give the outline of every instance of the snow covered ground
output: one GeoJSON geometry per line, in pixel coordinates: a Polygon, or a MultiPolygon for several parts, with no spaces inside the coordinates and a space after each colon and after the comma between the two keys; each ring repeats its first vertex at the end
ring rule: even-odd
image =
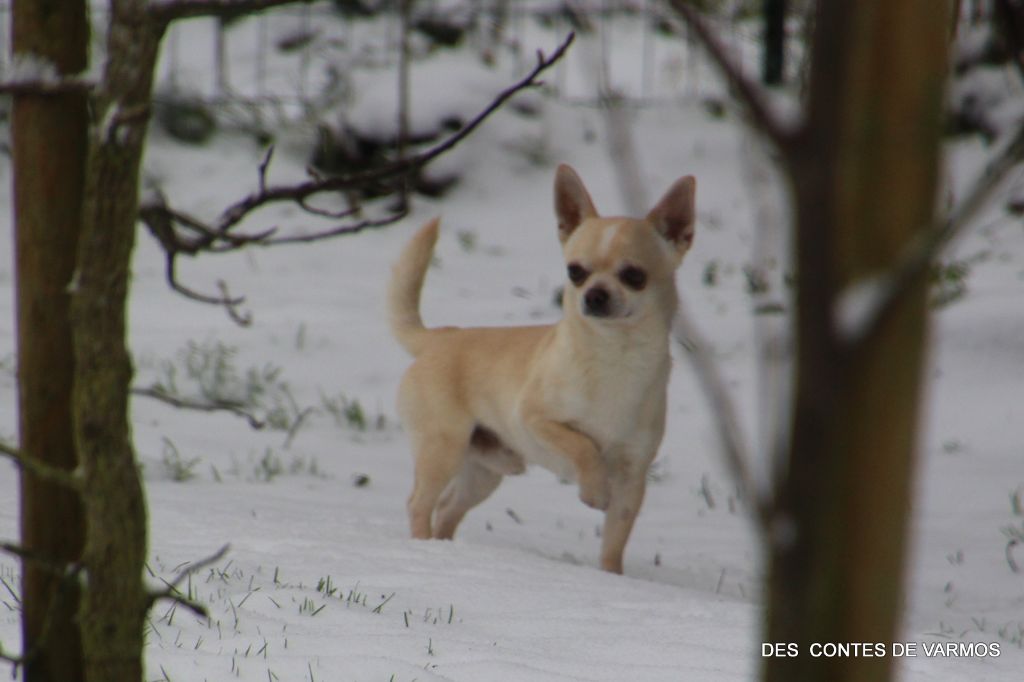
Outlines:
{"type": "MultiPolygon", "coordinates": [[[[155,585],[230,542],[229,554],[194,575],[182,588],[211,609],[209,622],[164,603],[153,609],[147,632],[147,680],[498,681],[751,680],[761,662],[759,545],[720,460],[710,415],[685,357],[677,356],[672,380],[668,431],[643,510],[627,550],[625,577],[596,570],[600,514],[579,504],[575,490],[540,469],[506,481],[493,497],[468,515],[454,543],[408,540],[404,505],[411,483],[411,459],[392,404],[407,358],[388,335],[382,301],[390,264],[416,225],[431,215],[443,214],[443,233],[423,298],[427,324],[505,324],[555,320],[554,292],[563,277],[551,204],[553,167],[562,160],[576,166],[603,213],[623,211],[600,112],[545,99],[540,117],[503,110],[444,162],[465,172],[463,182],[444,200],[416,199],[413,216],[392,228],[317,245],[250,250],[180,264],[183,282],[210,292],[221,277],[246,298],[253,325],[239,329],[218,309],[187,301],[166,289],[158,246],[140,229],[131,301],[131,343],[141,387],[160,382],[186,396],[209,390],[244,393],[259,385],[274,418],[290,424],[310,407],[297,430],[252,430],[238,416],[178,411],[141,396],[132,403],[135,443],[145,473],[152,532],[149,564],[155,585]]],[[[936,314],[928,373],[906,622],[900,642],[919,642],[918,656],[899,660],[900,679],[911,681],[1018,681],[1024,668],[1024,574],[1011,571],[1004,528],[1024,529],[1024,229],[995,207],[951,255],[971,262],[964,296],[936,314]],[[998,643],[999,657],[926,657],[923,642],[998,643]]],[[[756,146],[732,115],[716,119],[696,97],[631,112],[644,181],[654,199],[680,174],[697,174],[699,221],[696,242],[679,275],[680,290],[721,364],[750,436],[758,431],[755,317],[746,274],[770,192],[751,180],[760,164],[756,146]]],[[[222,133],[206,148],[184,147],[154,130],[145,168],[178,207],[208,218],[253,188],[263,149],[243,134],[222,133]]],[[[12,438],[16,431],[9,163],[0,159],[0,436],[12,438]]],[[[17,537],[16,469],[0,463],[0,538],[17,537]]],[[[270,170],[272,182],[301,179],[306,158],[283,143],[270,170]]],[[[15,599],[0,584],[0,643],[12,650],[19,640],[15,599]]],[[[986,150],[963,142],[949,156],[958,183],[976,171],[986,150]]],[[[465,72],[437,69],[434,81],[416,80],[425,101],[458,89],[465,72]]],[[[252,227],[312,225],[298,209],[284,208],[256,217],[252,227]]],[[[16,591],[18,567],[0,556],[0,577],[16,591]]],[[[776,263],[768,298],[784,303],[776,263]]],[[[458,99],[485,105],[488,93],[458,99]]],[[[1009,556],[1024,568],[1024,548],[1009,556]]]]}

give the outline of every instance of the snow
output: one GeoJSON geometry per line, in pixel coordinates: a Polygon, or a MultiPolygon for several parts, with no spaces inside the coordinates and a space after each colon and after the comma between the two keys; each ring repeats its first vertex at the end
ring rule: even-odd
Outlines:
{"type": "MultiPolygon", "coordinates": [[[[422,306],[427,324],[515,324],[554,321],[553,291],[563,280],[550,193],[554,167],[565,160],[578,170],[603,214],[622,211],[599,111],[547,97],[539,117],[501,111],[458,149],[464,181],[444,200],[415,199],[413,216],[393,227],[318,245],[262,249],[181,261],[178,274],[185,284],[213,293],[220,278],[244,296],[254,324],[244,329],[231,324],[222,310],[183,299],[166,288],[160,249],[142,229],[134,258],[130,323],[138,386],[167,380],[169,365],[182,395],[200,395],[200,383],[187,378],[187,346],[235,349],[229,360],[242,380],[248,369],[277,378],[263,413],[316,407],[293,435],[270,427],[256,432],[237,416],[176,410],[144,397],[133,399],[132,425],[150,508],[150,580],[157,586],[229,542],[229,554],[181,585],[212,612],[209,622],[162,602],[150,613],[146,680],[620,681],[751,680],[761,664],[761,547],[720,458],[717,433],[688,361],[678,353],[671,384],[668,430],[641,515],[626,552],[625,577],[597,570],[599,514],[578,503],[575,490],[540,469],[506,481],[493,497],[468,515],[454,543],[408,540],[404,503],[411,485],[411,457],[392,404],[407,358],[388,334],[383,302],[389,266],[416,226],[432,215],[443,215],[437,265],[429,273],[422,306]],[[365,414],[365,430],[346,421],[340,410],[357,400],[365,414]]],[[[1024,667],[1024,577],[1008,567],[1004,529],[1024,524],[1012,501],[1024,493],[1024,361],[1024,230],[998,208],[992,208],[950,257],[990,254],[971,267],[966,296],[935,314],[927,375],[905,624],[898,642],[999,643],[999,657],[917,656],[896,661],[901,681],[1014,681],[1024,667]]],[[[742,270],[754,260],[760,197],[743,179],[754,142],[734,118],[711,118],[694,96],[629,111],[644,181],[654,198],[681,174],[698,176],[698,235],[678,277],[690,313],[710,343],[747,434],[758,433],[756,307],[742,270]]],[[[205,219],[253,189],[264,150],[244,134],[220,133],[209,148],[182,147],[154,129],[144,166],[173,206],[205,219]]],[[[0,437],[15,437],[13,259],[7,246],[0,249],[0,437]]],[[[488,84],[462,86],[473,64],[433,70],[434,91],[473,111],[486,101],[488,84]]],[[[0,462],[0,538],[17,537],[16,469],[0,462]]],[[[978,142],[959,142],[947,154],[955,184],[962,187],[986,155],[978,142]]],[[[248,227],[309,228],[315,220],[289,206],[258,213],[248,227]]],[[[269,172],[272,183],[304,179],[305,156],[280,147],[269,172]]],[[[0,585],[0,643],[16,651],[20,632],[13,600],[0,585]]],[[[0,555],[0,576],[16,590],[19,570],[12,558],[0,555]]],[[[0,205],[11,206],[9,164],[0,162],[0,205]]],[[[783,263],[770,261],[767,280],[782,300],[783,263]]],[[[390,98],[394,75],[382,69],[375,97],[390,98]]],[[[0,211],[0,244],[11,244],[10,211],[0,211]]],[[[722,88],[702,61],[697,78],[710,89],[722,88]]],[[[552,33],[527,46],[552,49],[552,33]]],[[[513,81],[500,69],[492,83],[513,81]]]]}
{"type": "Polygon", "coordinates": [[[53,62],[46,58],[30,53],[19,53],[14,55],[1,74],[4,82],[15,83],[34,83],[54,85],[59,84],[62,78],[53,62]]]}
{"type": "Polygon", "coordinates": [[[888,272],[877,275],[864,277],[849,285],[839,293],[833,311],[835,332],[838,338],[845,342],[854,343],[863,337],[869,325],[873,323],[885,298],[889,296],[893,287],[892,277],[888,272]]]}

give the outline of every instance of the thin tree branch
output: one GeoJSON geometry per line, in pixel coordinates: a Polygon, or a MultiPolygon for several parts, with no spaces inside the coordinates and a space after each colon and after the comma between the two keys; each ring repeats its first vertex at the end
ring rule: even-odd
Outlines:
{"type": "Polygon", "coordinates": [[[749,464],[750,456],[736,411],[725,382],[706,342],[701,337],[696,326],[680,306],[673,324],[672,335],[690,359],[702,389],[709,401],[716,428],[724,451],[726,464],[739,489],[740,496],[751,505],[754,517],[764,538],[769,537],[774,514],[773,503],[767,493],[758,485],[749,464]]]}
{"type": "Polygon", "coordinates": [[[47,572],[59,576],[64,576],[68,569],[78,564],[74,562],[57,562],[42,556],[36,552],[21,545],[4,541],[0,541],[0,551],[19,558],[24,562],[32,563],[47,572]]]}
{"type": "Polygon", "coordinates": [[[755,128],[765,135],[780,152],[787,156],[792,146],[795,135],[792,126],[787,125],[772,109],[764,95],[764,91],[756,82],[745,76],[739,66],[730,55],[728,50],[714,31],[691,3],[686,0],[669,0],[669,4],[686,22],[694,31],[698,39],[731,86],[735,95],[748,112],[755,128]]]}
{"type": "Polygon", "coordinates": [[[206,606],[179,593],[167,591],[160,592],[151,594],[151,606],[161,600],[166,600],[185,607],[201,618],[209,618],[209,612],[206,606]]]}
{"type": "MultiPolygon", "coordinates": [[[[308,201],[316,195],[360,187],[414,173],[456,146],[513,96],[524,89],[541,85],[539,76],[564,56],[575,37],[571,32],[549,57],[538,51],[536,66],[524,77],[498,94],[487,106],[457,132],[423,152],[369,169],[345,175],[325,178],[313,174],[310,180],[298,184],[270,186],[266,178],[273,155],[273,147],[268,149],[257,169],[257,191],[224,209],[214,225],[169,207],[158,191],[139,206],[139,217],[164,249],[166,257],[165,278],[172,289],[192,300],[224,307],[233,320],[245,327],[252,319],[238,311],[245,297],[230,297],[223,282],[219,283],[220,295],[214,296],[198,292],[182,284],[177,278],[176,267],[178,254],[195,255],[202,252],[224,252],[239,249],[250,244],[264,246],[315,242],[392,224],[406,216],[406,208],[383,218],[365,219],[303,234],[278,235],[277,227],[253,234],[238,234],[231,231],[251,213],[271,203],[293,202],[310,214],[336,219],[355,218],[362,210],[358,204],[336,211],[314,207],[308,201]],[[195,234],[194,238],[184,239],[176,231],[177,224],[195,234]]],[[[242,8],[255,4],[244,0],[232,2],[178,0],[153,6],[153,12],[176,16],[196,16],[200,6],[242,8]]],[[[287,3],[268,0],[267,6],[287,3]]]]}
{"type": "Polygon", "coordinates": [[[12,460],[25,471],[29,472],[49,482],[77,491],[82,490],[82,481],[75,470],[68,470],[52,466],[21,450],[0,440],[0,455],[6,456],[12,460]]]}
{"type": "Polygon", "coordinates": [[[216,17],[229,20],[242,15],[255,13],[281,6],[300,4],[308,4],[313,0],[167,0],[152,3],[149,8],[150,17],[160,23],[166,24],[175,20],[200,17],[216,17]]]}
{"type": "Polygon", "coordinates": [[[188,608],[198,615],[208,618],[208,613],[205,606],[194,601],[181,593],[178,587],[187,577],[215,563],[225,556],[230,548],[230,544],[225,544],[213,554],[194,563],[188,565],[184,568],[170,581],[163,581],[166,586],[165,589],[149,592],[147,599],[147,610],[153,606],[157,601],[164,599],[170,600],[188,608]]]}
{"type": "Polygon", "coordinates": [[[304,234],[298,234],[259,240],[252,243],[262,246],[272,246],[284,244],[307,243],[319,241],[339,236],[354,234],[369,229],[373,229],[393,224],[404,218],[408,214],[406,209],[399,212],[380,219],[368,219],[355,223],[336,226],[325,230],[304,234]]]}
{"type": "Polygon", "coordinates": [[[265,423],[236,403],[225,401],[194,401],[174,396],[156,387],[133,387],[129,390],[133,395],[137,395],[152,398],[178,408],[209,412],[216,412],[220,411],[227,412],[246,419],[251,427],[258,430],[265,427],[265,423]]]}
{"type": "Polygon", "coordinates": [[[249,326],[252,320],[251,314],[238,310],[244,302],[246,297],[232,297],[228,290],[226,282],[218,279],[219,296],[213,296],[197,292],[179,282],[176,273],[176,264],[177,252],[166,251],[166,279],[170,287],[187,298],[200,302],[224,307],[230,318],[240,326],[245,327],[249,326]]]}
{"type": "Polygon", "coordinates": [[[261,187],[257,192],[230,206],[222,212],[215,231],[219,234],[224,234],[254,210],[268,204],[285,201],[300,202],[316,194],[360,187],[417,171],[438,157],[451,150],[469,135],[508,100],[522,90],[540,85],[539,76],[564,56],[576,36],[571,32],[559,47],[548,57],[538,51],[538,63],[526,76],[497,95],[492,102],[459,130],[440,143],[421,153],[368,169],[339,176],[320,178],[293,185],[261,187]]]}
{"type": "Polygon", "coordinates": [[[968,228],[980,212],[989,205],[993,195],[1008,175],[1024,158],[1024,125],[1021,125],[1011,139],[977,177],[966,195],[948,215],[944,222],[925,232],[909,244],[900,260],[891,270],[855,283],[840,295],[836,304],[835,317],[837,336],[846,347],[855,347],[872,336],[893,311],[907,288],[928,270],[939,253],[968,228]]]}

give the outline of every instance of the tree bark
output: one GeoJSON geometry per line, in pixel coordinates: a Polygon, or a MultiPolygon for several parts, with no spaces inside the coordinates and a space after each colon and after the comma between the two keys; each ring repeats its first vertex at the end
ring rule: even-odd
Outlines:
{"type": "MultiPolygon", "coordinates": [[[[14,96],[12,117],[18,370],[20,448],[48,465],[70,470],[78,465],[73,439],[70,396],[74,370],[67,287],[72,278],[81,216],[88,119],[85,93],[41,95],[20,92],[14,96]]],[[[50,569],[27,560],[22,570],[23,650],[27,655],[24,678],[29,682],[76,682],[82,680],[80,631],[76,618],[80,593],[76,581],[63,581],[50,569]]],[[[78,74],[86,68],[89,31],[84,0],[16,0],[13,5],[13,52],[16,57],[32,56],[50,62],[60,74],[78,74]]],[[[78,561],[84,541],[84,515],[78,493],[43,480],[22,468],[20,491],[21,545],[56,566],[78,561]]]]}
{"type": "Polygon", "coordinates": [[[945,82],[949,12],[937,11],[930,0],[911,0],[906,2],[822,0],[817,11],[807,123],[790,156],[797,221],[796,247],[798,272],[797,371],[790,452],[777,497],[778,520],[770,545],[766,641],[798,644],[799,657],[766,657],[764,679],[773,682],[847,682],[890,679],[892,657],[812,657],[809,648],[813,642],[892,642],[896,636],[903,596],[906,520],[910,499],[926,321],[926,283],[924,274],[902,292],[899,305],[874,333],[853,346],[836,329],[837,296],[846,286],[895,266],[914,236],[934,225],[943,86],[945,82]]]}
{"type": "Polygon", "coordinates": [[[147,0],[115,0],[111,6],[105,73],[94,103],[95,117],[91,132],[77,275],[71,304],[76,372],[73,399],[76,441],[82,464],[88,534],[84,557],[89,583],[82,600],[81,619],[86,675],[88,682],[139,682],[143,677],[143,626],[149,598],[142,578],[147,547],[147,522],[144,494],[132,446],[128,406],[132,366],[126,343],[126,305],[138,207],[139,173],[150,109],[152,80],[163,25],[152,20],[146,10],[147,0]]]}

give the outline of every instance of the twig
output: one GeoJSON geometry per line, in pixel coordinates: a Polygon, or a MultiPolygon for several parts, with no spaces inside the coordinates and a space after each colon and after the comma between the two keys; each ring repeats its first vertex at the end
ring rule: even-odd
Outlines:
{"type": "Polygon", "coordinates": [[[288,449],[306,419],[316,411],[313,407],[308,407],[300,411],[288,430],[286,438],[283,444],[283,448],[288,449]]]}
{"type": "Polygon", "coordinates": [[[241,15],[254,13],[282,6],[296,4],[308,4],[312,0],[169,0],[153,2],[148,9],[151,18],[157,22],[166,24],[174,20],[201,17],[218,17],[224,19],[231,19],[241,15]]]}
{"type": "Polygon", "coordinates": [[[172,601],[188,608],[198,615],[208,618],[208,613],[206,607],[182,595],[178,587],[187,577],[215,563],[225,556],[230,548],[230,544],[225,544],[213,554],[183,568],[172,581],[163,581],[166,586],[164,590],[151,591],[147,598],[147,611],[158,601],[164,599],[172,601]]]}
{"type": "Polygon", "coordinates": [[[193,401],[171,395],[161,389],[153,387],[148,388],[140,387],[131,387],[130,392],[135,395],[153,398],[178,408],[210,412],[225,411],[246,419],[251,427],[258,430],[265,427],[265,423],[249,412],[244,409],[238,404],[226,401],[193,401]]]}
{"type": "Polygon", "coordinates": [[[42,556],[36,552],[17,544],[0,541],[0,551],[17,557],[22,560],[33,564],[55,575],[62,576],[65,574],[69,567],[76,564],[73,562],[56,562],[42,556]]]}
{"type": "Polygon", "coordinates": [[[166,600],[182,606],[188,609],[201,618],[209,618],[209,612],[206,606],[181,594],[167,591],[151,594],[151,605],[160,600],[166,600]]]}
{"type": "Polygon", "coordinates": [[[239,312],[239,308],[245,301],[245,297],[233,297],[229,294],[226,283],[222,280],[218,280],[219,296],[211,296],[197,292],[179,282],[176,275],[176,260],[178,251],[166,251],[166,280],[171,288],[186,297],[199,302],[223,306],[231,319],[241,326],[245,327],[251,325],[251,314],[239,312]]]}
{"type": "MultiPolygon", "coordinates": [[[[308,213],[337,220],[356,217],[362,210],[357,204],[335,211],[314,207],[308,201],[315,195],[363,186],[416,172],[460,143],[509,99],[522,90],[540,85],[539,76],[564,56],[575,37],[571,32],[549,57],[538,51],[537,65],[524,77],[498,94],[484,109],[458,131],[426,151],[369,169],[335,177],[321,177],[312,172],[310,180],[292,185],[269,186],[267,176],[273,153],[273,147],[268,149],[257,170],[257,191],[226,208],[212,225],[168,206],[160,194],[140,206],[139,216],[164,249],[166,257],[166,279],[172,289],[192,300],[224,307],[234,321],[244,326],[251,321],[249,315],[238,313],[245,298],[229,296],[224,284],[220,282],[221,296],[202,294],[180,283],[176,273],[177,255],[232,251],[248,245],[271,246],[319,241],[390,225],[406,217],[407,207],[383,218],[364,219],[305,234],[277,235],[277,227],[253,234],[238,234],[231,231],[250,214],[269,204],[286,201],[295,203],[308,213]],[[174,230],[177,224],[197,235],[191,239],[184,239],[174,230]]],[[[209,2],[179,0],[152,6],[151,11],[161,16],[198,16],[205,6],[224,8],[262,8],[288,3],[274,0],[258,2],[215,0],[209,2]]]]}
{"type": "Polygon", "coordinates": [[[265,153],[264,157],[259,165],[258,170],[259,182],[258,186],[260,191],[265,191],[266,187],[266,177],[275,149],[275,145],[270,145],[265,153]]]}
{"type": "Polygon", "coordinates": [[[875,332],[890,315],[909,286],[927,271],[936,256],[971,225],[977,214],[989,204],[992,196],[1012,169],[1024,158],[1024,125],[1020,126],[1012,138],[978,176],[962,201],[949,213],[944,222],[921,234],[908,245],[903,255],[892,269],[866,280],[872,284],[865,286],[865,282],[856,283],[840,297],[836,313],[840,341],[847,347],[856,347],[875,332]],[[859,290],[869,297],[858,310],[850,311],[842,309],[859,290]]]}
{"type": "Polygon", "coordinates": [[[768,537],[773,515],[773,503],[766,493],[757,484],[749,465],[749,451],[746,446],[736,411],[724,381],[707,344],[700,336],[693,322],[680,306],[673,324],[672,335],[681,348],[685,350],[691,362],[702,388],[710,403],[712,413],[725,456],[726,463],[739,489],[740,496],[751,503],[755,519],[764,533],[763,537],[768,537]]]}
{"type": "Polygon", "coordinates": [[[748,112],[755,128],[766,136],[784,155],[788,154],[794,140],[794,130],[788,125],[773,111],[764,95],[763,89],[745,75],[729,54],[728,50],[713,30],[688,0],[669,0],[669,4],[691,27],[713,61],[731,85],[736,96],[748,112]]]}
{"type": "Polygon", "coordinates": [[[392,215],[378,219],[366,219],[359,222],[337,226],[325,230],[304,234],[297,234],[280,237],[274,237],[253,242],[261,246],[272,246],[284,244],[305,243],[314,242],[339,236],[354,234],[369,229],[377,228],[393,224],[404,218],[407,214],[407,210],[402,210],[392,215]]]}
{"type": "Polygon", "coordinates": [[[82,479],[76,474],[77,470],[68,470],[50,465],[23,451],[0,440],[0,455],[4,455],[10,458],[25,471],[47,481],[78,491],[82,490],[82,479]]]}
{"type": "MultiPolygon", "coordinates": [[[[452,149],[470,134],[509,99],[522,90],[540,85],[539,75],[561,59],[575,38],[571,32],[560,46],[548,57],[538,52],[538,63],[531,72],[496,96],[491,103],[458,131],[424,152],[365,170],[334,177],[319,178],[293,185],[264,187],[224,210],[213,231],[222,236],[254,210],[268,204],[284,201],[300,202],[316,194],[359,187],[417,171],[438,157],[452,149]]],[[[345,233],[334,231],[325,234],[324,238],[345,233]]]]}

